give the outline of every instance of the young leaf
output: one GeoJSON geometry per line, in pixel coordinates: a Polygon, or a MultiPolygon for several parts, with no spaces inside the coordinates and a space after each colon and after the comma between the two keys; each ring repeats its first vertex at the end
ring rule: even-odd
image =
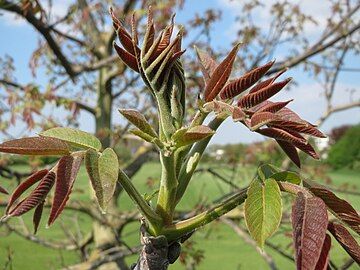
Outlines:
{"type": "Polygon", "coordinates": [[[245,201],[245,218],[246,224],[252,237],[262,249],[266,239],[272,235],[277,229],[280,223],[282,214],[282,206],[280,190],[276,181],[272,179],[265,180],[264,182],[256,178],[251,183],[247,193],[247,198],[245,201]]]}
{"type": "Polygon", "coordinates": [[[294,162],[295,165],[300,168],[301,166],[301,164],[299,156],[297,151],[295,147],[290,143],[286,141],[278,140],[276,140],[276,141],[285,153],[290,159],[290,160],[294,162]]]}
{"type": "Polygon", "coordinates": [[[310,156],[315,159],[320,159],[319,155],[317,154],[315,150],[310,144],[306,142],[306,143],[298,141],[297,142],[293,142],[293,145],[302,151],[310,156]]]}
{"type": "Polygon", "coordinates": [[[125,50],[120,47],[114,42],[113,45],[118,55],[123,62],[134,71],[139,72],[139,68],[135,56],[131,54],[125,50]]]}
{"type": "Polygon", "coordinates": [[[157,135],[155,131],[142,114],[136,110],[130,109],[120,109],[119,112],[129,121],[143,132],[151,136],[152,137],[157,137],[157,135]]]}
{"type": "Polygon", "coordinates": [[[259,90],[264,88],[271,84],[279,77],[285,72],[287,71],[287,69],[283,69],[283,70],[277,73],[277,74],[270,78],[266,80],[262,81],[257,84],[252,88],[250,89],[249,93],[253,93],[258,91],[259,90]]]}
{"type": "Polygon", "coordinates": [[[217,64],[215,60],[208,54],[204,51],[199,49],[195,46],[195,49],[197,54],[198,60],[199,58],[202,73],[205,80],[206,83],[210,78],[214,72],[217,66],[217,64]]]}
{"type": "Polygon", "coordinates": [[[294,100],[293,99],[283,102],[277,102],[265,101],[262,103],[257,106],[263,105],[257,110],[254,111],[258,112],[270,112],[275,113],[279,111],[290,103],[290,102],[294,100]]]}
{"type": "Polygon", "coordinates": [[[34,234],[38,233],[37,232],[38,227],[41,219],[44,205],[44,201],[40,203],[35,209],[33,216],[33,220],[34,234]]]}
{"type": "Polygon", "coordinates": [[[311,125],[307,123],[305,124],[300,124],[302,123],[288,121],[277,118],[277,119],[272,122],[271,125],[276,127],[280,127],[281,129],[299,132],[300,133],[308,134],[317,137],[322,138],[326,138],[326,136],[320,131],[311,125]]]}
{"type": "Polygon", "coordinates": [[[259,128],[276,120],[277,118],[277,117],[274,113],[268,112],[256,112],[251,118],[251,129],[254,130],[258,129],[259,128]]]}
{"type": "Polygon", "coordinates": [[[345,227],[338,223],[330,222],[329,221],[328,229],[330,232],[340,244],[349,255],[354,259],[357,264],[360,264],[360,247],[356,240],[354,238],[345,227]]]}
{"type": "Polygon", "coordinates": [[[315,270],[326,270],[328,269],[329,257],[329,253],[331,246],[331,237],[327,234],[326,234],[324,242],[319,259],[316,265],[315,270]]]}
{"type": "Polygon", "coordinates": [[[98,151],[101,149],[101,142],[94,136],[86,132],[75,129],[70,128],[58,127],[54,127],[56,128],[52,128],[45,131],[40,134],[41,136],[46,137],[56,138],[66,142],[76,147],[82,148],[83,149],[87,149],[91,148],[98,151]]]}
{"type": "Polygon", "coordinates": [[[281,140],[289,142],[293,144],[296,143],[303,144],[305,143],[305,139],[301,137],[296,134],[291,133],[278,128],[264,128],[256,130],[256,132],[261,134],[265,136],[273,138],[277,140],[281,140]]]}
{"type": "Polygon", "coordinates": [[[115,191],[116,185],[118,178],[119,164],[117,156],[113,149],[107,147],[102,153],[99,159],[98,163],[99,169],[99,173],[103,190],[103,196],[104,200],[103,205],[103,209],[105,210],[107,205],[111,199],[115,191]]]}
{"type": "Polygon", "coordinates": [[[315,269],[317,263],[320,257],[321,251],[325,240],[328,221],[328,217],[325,203],[319,198],[306,198],[303,193],[299,192],[297,195],[295,202],[292,208],[292,218],[293,236],[295,248],[295,257],[296,265],[298,270],[309,269],[315,269]]]}
{"type": "Polygon", "coordinates": [[[322,199],[331,211],[338,219],[346,224],[351,227],[354,231],[360,235],[360,217],[355,209],[346,201],[336,196],[335,194],[325,187],[307,180],[304,180],[304,183],[314,195],[322,199]]]}
{"type": "Polygon", "coordinates": [[[50,156],[55,155],[55,156],[68,154],[70,150],[68,145],[64,142],[60,140],[54,138],[34,137],[27,137],[29,138],[24,138],[7,141],[0,144],[0,152],[25,155],[37,155],[50,156]]]}
{"type": "Polygon", "coordinates": [[[7,190],[4,188],[0,186],[0,193],[7,194],[9,194],[7,190]]]}
{"type": "Polygon", "coordinates": [[[9,212],[9,216],[19,216],[29,211],[44,201],[46,197],[53,185],[55,181],[56,175],[54,172],[50,171],[40,182],[36,188],[30,193],[31,194],[19,203],[12,209],[9,212]]]}
{"type": "Polygon", "coordinates": [[[55,190],[54,197],[49,217],[48,222],[48,226],[50,226],[62,212],[69,198],[71,191],[82,161],[83,157],[82,155],[71,156],[69,155],[61,158],[58,163],[55,190]]]}
{"type": "Polygon", "coordinates": [[[207,126],[203,125],[199,125],[191,128],[187,130],[182,134],[178,133],[175,137],[175,143],[177,147],[179,147],[191,144],[213,135],[216,132],[207,126]]]}
{"type": "Polygon", "coordinates": [[[207,102],[211,101],[216,98],[216,97],[219,93],[227,81],[230,75],[234,61],[236,57],[237,52],[239,48],[240,44],[237,44],[227,56],[217,67],[214,71],[207,84],[205,88],[205,101],[207,102]]]}
{"type": "Polygon", "coordinates": [[[99,205],[102,210],[105,211],[108,203],[112,197],[115,190],[118,174],[119,166],[117,157],[114,151],[110,148],[106,148],[100,156],[96,151],[90,149],[86,152],[85,159],[86,168],[94,191],[99,205]]]}
{"type": "Polygon", "coordinates": [[[8,204],[6,208],[6,214],[8,214],[9,210],[13,204],[26,190],[37,182],[44,178],[44,176],[48,174],[48,170],[46,169],[44,169],[34,173],[31,175],[24,181],[19,185],[17,187],[10,197],[8,204]]]}
{"type": "Polygon", "coordinates": [[[301,179],[297,173],[289,171],[280,171],[282,172],[278,172],[271,175],[270,178],[274,179],[277,181],[284,181],[298,185],[301,183],[301,179]]]}
{"type": "Polygon", "coordinates": [[[285,80],[284,81],[272,84],[268,86],[253,93],[248,94],[239,99],[237,103],[239,107],[244,108],[250,108],[266,100],[271,97],[277,93],[281,90],[290,82],[291,78],[289,78],[285,80]]]}
{"type": "Polygon", "coordinates": [[[235,97],[241,93],[246,90],[258,81],[271,67],[274,63],[274,61],[272,61],[262,66],[255,68],[242,76],[239,78],[229,83],[221,90],[220,94],[220,98],[223,99],[230,99],[235,97]]]}

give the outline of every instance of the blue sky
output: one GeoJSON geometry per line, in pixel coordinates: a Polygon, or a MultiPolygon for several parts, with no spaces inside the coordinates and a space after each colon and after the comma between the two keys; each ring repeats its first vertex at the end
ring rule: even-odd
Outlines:
{"type": "MultiPolygon", "coordinates": [[[[5,13],[0,18],[0,31],[2,38],[0,45],[0,56],[3,57],[6,53],[14,58],[18,81],[24,84],[33,81],[44,86],[48,79],[45,73],[40,71],[34,80],[28,65],[31,54],[36,46],[40,36],[29,26],[20,19],[16,20],[10,15],[5,13]]],[[[321,93],[321,87],[317,82],[310,78],[300,68],[293,68],[288,72],[288,76],[292,76],[299,84],[290,91],[284,91],[276,96],[273,100],[287,100],[291,98],[296,99],[289,106],[304,118],[314,123],[326,108],[321,93]]],[[[212,41],[211,46],[216,49],[224,48],[224,43],[229,47],[232,32],[242,27],[233,21],[240,10],[240,1],[220,0],[202,0],[196,1],[188,0],[183,10],[178,11],[176,21],[181,24],[191,18],[196,12],[201,13],[210,8],[222,7],[223,13],[221,21],[215,24],[212,30],[217,35],[212,41]]],[[[214,138],[212,143],[226,143],[249,142],[262,139],[262,137],[248,131],[239,124],[235,125],[231,121],[227,121],[214,138]]],[[[358,80],[359,72],[343,72],[340,76],[333,104],[342,104],[348,102],[349,98],[348,89],[356,90],[352,97],[358,100],[360,97],[358,80]]],[[[326,1],[303,0],[301,6],[306,12],[315,14],[321,25],[309,25],[307,29],[309,35],[316,35],[323,24],[329,9],[326,1]]],[[[335,114],[321,127],[325,132],[329,131],[332,127],[344,124],[360,123],[360,109],[358,108],[335,114]]],[[[345,67],[360,68],[360,56],[350,55],[345,60],[345,67]]],[[[88,121],[88,116],[85,112],[81,116],[82,122],[79,128],[91,132],[95,129],[92,121],[88,121]]],[[[59,15],[64,14],[66,7],[70,0],[56,1],[55,8],[59,15]]],[[[266,21],[269,12],[265,8],[259,11],[259,19],[266,21]]],[[[23,127],[17,126],[11,130],[15,136],[23,127]]],[[[283,54],[279,52],[275,57],[280,61],[283,54]]],[[[191,49],[186,53],[195,53],[191,49]]],[[[274,1],[265,0],[266,4],[274,1]]],[[[115,113],[115,119],[120,117],[115,113]]]]}

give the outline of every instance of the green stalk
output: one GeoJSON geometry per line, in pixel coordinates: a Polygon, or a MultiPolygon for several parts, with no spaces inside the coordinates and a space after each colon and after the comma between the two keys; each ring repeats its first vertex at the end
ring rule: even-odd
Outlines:
{"type": "Polygon", "coordinates": [[[165,99],[164,98],[161,93],[160,94],[156,94],[156,98],[158,105],[159,115],[160,133],[159,131],[161,141],[165,138],[162,138],[161,134],[163,134],[167,140],[170,140],[171,135],[175,132],[175,128],[173,124],[173,120],[167,104],[165,99]]]}
{"type": "Polygon", "coordinates": [[[156,212],[161,215],[165,224],[168,225],[172,223],[173,214],[175,205],[176,189],[177,191],[178,182],[176,177],[174,153],[171,153],[168,157],[161,151],[160,158],[162,167],[160,187],[158,199],[157,203],[156,212]]]}
{"type": "Polygon", "coordinates": [[[154,234],[155,235],[156,235],[162,225],[162,220],[160,216],[151,208],[134,186],[131,181],[125,173],[121,170],[119,170],[119,181],[121,185],[127,193],[137,206],[144,217],[147,219],[151,226],[150,230],[152,230],[154,234]]]}
{"type": "MultiPolygon", "coordinates": [[[[175,199],[176,204],[178,203],[184,194],[185,191],[201,158],[212,137],[213,136],[210,136],[206,138],[194,144],[194,145],[190,152],[189,152],[187,160],[184,163],[180,171],[178,179],[179,179],[179,184],[176,195],[176,201],[175,199]],[[192,165],[190,171],[187,165],[188,161],[192,157],[196,155],[200,155],[196,159],[192,165]]],[[[223,122],[226,118],[222,117],[216,117],[209,123],[209,127],[214,130],[218,130],[217,129],[223,122]]]]}
{"type": "Polygon", "coordinates": [[[241,204],[245,201],[247,189],[242,189],[237,192],[231,196],[227,199],[208,210],[188,219],[166,227],[161,231],[161,234],[165,235],[169,242],[172,241],[177,240],[183,236],[205,225],[222,216],[241,204]]]}

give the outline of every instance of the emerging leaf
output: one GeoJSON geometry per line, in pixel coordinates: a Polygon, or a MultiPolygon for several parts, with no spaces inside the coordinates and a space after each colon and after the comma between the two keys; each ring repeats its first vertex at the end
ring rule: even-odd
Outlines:
{"type": "Polygon", "coordinates": [[[195,47],[198,59],[199,59],[202,73],[206,83],[210,78],[214,72],[217,66],[217,64],[215,60],[209,55],[206,52],[195,47]]]}
{"type": "Polygon", "coordinates": [[[246,90],[258,81],[271,67],[274,63],[274,61],[272,61],[262,66],[256,68],[245,74],[241,77],[229,83],[221,90],[220,94],[220,98],[223,99],[230,99],[235,97],[241,93],[246,90]]]}
{"type": "Polygon", "coordinates": [[[17,199],[29,188],[37,182],[44,178],[44,176],[48,174],[48,170],[46,169],[44,169],[34,173],[30,176],[24,181],[19,185],[17,187],[10,197],[8,204],[6,208],[6,214],[8,214],[9,210],[17,199]]]}
{"type": "Polygon", "coordinates": [[[277,182],[273,179],[269,179],[262,182],[257,178],[255,178],[250,185],[247,194],[247,198],[245,201],[245,218],[246,224],[252,237],[262,249],[264,246],[265,240],[273,234],[277,229],[280,223],[282,214],[282,206],[280,190],[277,182]]]}
{"type": "Polygon", "coordinates": [[[291,78],[289,78],[285,80],[284,81],[272,84],[268,86],[253,93],[248,94],[239,99],[237,103],[239,107],[244,108],[250,108],[266,100],[274,95],[284,88],[291,80],[291,78]]]}
{"type": "Polygon", "coordinates": [[[274,113],[268,112],[256,112],[251,118],[251,129],[254,130],[258,129],[259,128],[276,120],[277,118],[277,117],[274,113]]]}
{"type": "Polygon", "coordinates": [[[237,44],[228,55],[217,67],[214,71],[207,84],[205,88],[205,101],[207,102],[211,101],[216,98],[219,93],[220,92],[227,81],[230,75],[234,61],[236,57],[237,52],[239,48],[240,44],[237,44]]]}
{"type": "Polygon", "coordinates": [[[345,227],[338,223],[330,222],[328,226],[328,229],[331,233],[344,249],[354,260],[357,264],[360,264],[360,247],[356,240],[354,238],[345,227]]]}
{"type": "Polygon", "coordinates": [[[85,159],[86,168],[94,191],[99,205],[101,209],[105,212],[107,207],[108,203],[112,197],[115,190],[118,174],[119,167],[118,160],[116,153],[110,148],[106,148],[100,156],[98,152],[90,149],[86,152],[85,159]]]}
{"type": "Polygon", "coordinates": [[[118,55],[123,62],[133,70],[137,72],[139,72],[139,69],[137,61],[134,55],[131,54],[117,45],[115,42],[113,45],[118,55]]]}
{"type": "Polygon", "coordinates": [[[213,135],[215,133],[212,129],[207,126],[203,125],[198,125],[200,126],[196,126],[189,129],[182,130],[182,129],[178,132],[173,135],[175,135],[174,137],[175,143],[177,147],[180,147],[191,144],[213,135]]]}
{"type": "Polygon", "coordinates": [[[293,144],[297,143],[302,144],[303,144],[306,142],[304,138],[301,137],[296,134],[288,132],[278,128],[264,128],[262,129],[258,129],[256,132],[261,134],[265,136],[273,138],[277,140],[281,140],[289,142],[293,144]]]}
{"type": "Polygon", "coordinates": [[[284,181],[298,185],[301,183],[301,179],[299,175],[297,173],[289,171],[280,171],[282,172],[278,172],[271,175],[270,178],[274,179],[277,181],[284,181]]]}
{"type": "Polygon", "coordinates": [[[44,205],[44,201],[38,205],[35,210],[33,216],[33,220],[34,234],[36,234],[38,229],[39,224],[41,219],[44,205]]]}
{"type": "Polygon", "coordinates": [[[285,153],[290,159],[297,167],[301,168],[301,164],[299,155],[297,149],[290,143],[286,141],[276,139],[276,141],[285,153]]]}
{"type": "Polygon", "coordinates": [[[277,73],[277,74],[270,78],[266,80],[262,81],[257,84],[251,89],[250,89],[249,93],[253,93],[258,91],[259,90],[264,88],[271,84],[273,84],[275,80],[279,77],[285,72],[287,71],[287,69],[283,69],[283,70],[277,73]]]}
{"type": "Polygon", "coordinates": [[[322,199],[330,210],[338,219],[346,224],[351,227],[354,231],[360,235],[360,217],[355,209],[346,201],[338,197],[331,191],[325,187],[307,180],[304,180],[304,185],[306,185],[314,195],[322,199]]]}
{"type": "Polygon", "coordinates": [[[72,156],[68,155],[61,158],[58,163],[57,172],[55,191],[54,197],[48,221],[48,226],[50,226],[62,212],[68,200],[78,172],[83,158],[83,156],[81,155],[72,156]]]}
{"type": "Polygon", "coordinates": [[[17,139],[4,142],[4,143],[0,144],[0,152],[25,155],[33,155],[52,156],[65,155],[69,153],[70,149],[68,145],[64,142],[60,140],[54,138],[36,137],[29,137],[27,138],[17,139]]]}
{"type": "Polygon", "coordinates": [[[292,208],[292,218],[293,236],[295,248],[295,257],[296,265],[298,270],[311,269],[315,269],[316,265],[319,260],[322,248],[324,244],[328,222],[328,217],[325,203],[319,198],[306,198],[303,193],[299,192],[292,208]]]}
{"type": "Polygon", "coordinates": [[[329,257],[330,254],[329,254],[331,246],[331,238],[327,233],[326,235],[319,259],[316,265],[315,270],[326,270],[328,269],[329,257]]]}
{"type": "Polygon", "coordinates": [[[300,168],[301,166],[301,164],[299,156],[297,151],[295,147],[290,143],[286,141],[280,140],[276,140],[276,141],[285,153],[290,159],[292,161],[293,161],[296,166],[300,168]]]}
{"type": "Polygon", "coordinates": [[[97,151],[101,149],[101,142],[94,136],[86,132],[75,129],[62,127],[56,127],[47,130],[41,133],[40,136],[47,137],[49,137],[59,139],[68,143],[76,147],[83,149],[87,149],[91,148],[97,151]]]}
{"type": "Polygon", "coordinates": [[[9,194],[7,190],[4,188],[0,186],[0,193],[7,194],[9,194]]]}
{"type": "Polygon", "coordinates": [[[254,108],[256,112],[270,112],[275,113],[282,109],[283,108],[287,105],[294,100],[287,100],[289,101],[281,102],[277,102],[265,101],[257,106],[259,106],[260,107],[256,110],[254,106],[254,108]]]}
{"type": "Polygon", "coordinates": [[[40,182],[36,188],[30,193],[31,194],[19,203],[12,209],[10,210],[8,215],[11,216],[20,216],[34,208],[44,201],[46,197],[53,185],[55,181],[56,175],[54,172],[50,171],[40,182]]]}
{"type": "Polygon", "coordinates": [[[139,111],[131,109],[122,109],[118,111],[129,121],[143,132],[151,136],[152,137],[157,137],[157,135],[155,131],[145,118],[139,111]]]}

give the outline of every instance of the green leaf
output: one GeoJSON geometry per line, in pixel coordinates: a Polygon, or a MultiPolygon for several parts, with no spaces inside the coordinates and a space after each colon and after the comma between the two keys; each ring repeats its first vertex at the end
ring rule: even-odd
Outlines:
{"type": "Polygon", "coordinates": [[[271,178],[272,175],[278,172],[280,172],[280,170],[274,166],[270,164],[264,164],[260,166],[259,167],[257,171],[258,175],[262,181],[264,181],[269,178],[271,178]]]}
{"type": "Polygon", "coordinates": [[[133,109],[122,109],[118,111],[130,122],[143,132],[151,136],[152,137],[157,137],[157,135],[155,131],[152,127],[147,121],[143,115],[138,111],[133,109]]]}
{"type": "Polygon", "coordinates": [[[91,149],[86,152],[85,159],[86,168],[100,208],[105,212],[106,208],[114,193],[118,176],[119,167],[118,160],[116,153],[110,148],[106,148],[101,154],[91,149]]]}
{"type": "Polygon", "coordinates": [[[102,147],[101,142],[94,136],[86,132],[75,129],[69,128],[59,127],[55,127],[40,133],[40,136],[56,138],[66,142],[74,146],[74,147],[78,147],[84,149],[88,149],[90,148],[99,151],[102,147]]]}
{"type": "Polygon", "coordinates": [[[298,185],[301,183],[301,179],[299,175],[297,173],[289,171],[283,171],[281,172],[275,173],[269,177],[278,181],[284,181],[298,185]]]}
{"type": "Polygon", "coordinates": [[[282,215],[282,206],[280,190],[277,182],[273,179],[269,179],[263,182],[259,179],[255,178],[250,185],[247,194],[247,198],[245,202],[245,221],[251,236],[258,244],[262,249],[264,246],[265,240],[273,234],[277,229],[280,223],[282,215]]]}
{"type": "Polygon", "coordinates": [[[208,137],[213,135],[216,132],[207,126],[203,125],[199,125],[188,129],[184,128],[180,129],[173,134],[172,138],[174,141],[176,146],[179,147],[185,146],[201,140],[208,137]]]}

